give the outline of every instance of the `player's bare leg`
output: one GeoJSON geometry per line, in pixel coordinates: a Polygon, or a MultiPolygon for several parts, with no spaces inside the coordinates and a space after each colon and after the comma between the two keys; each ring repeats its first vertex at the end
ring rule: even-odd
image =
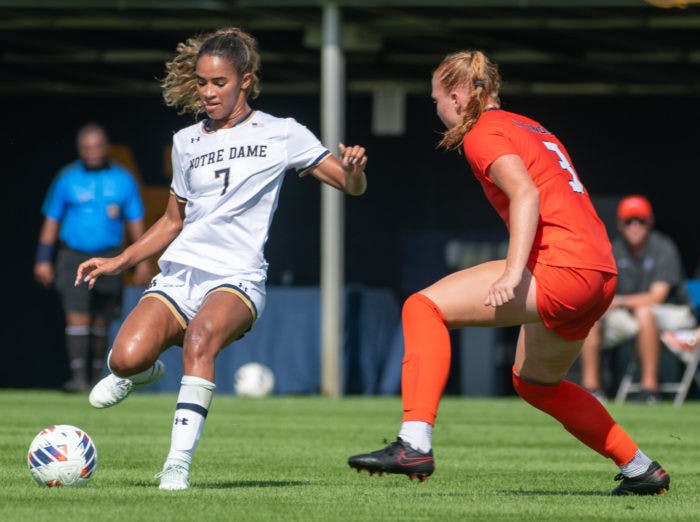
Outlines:
{"type": "Polygon", "coordinates": [[[531,273],[526,272],[513,300],[497,308],[483,304],[490,285],[504,272],[505,261],[493,261],[449,275],[422,291],[409,297],[404,304],[402,313],[405,347],[402,374],[403,421],[396,441],[381,450],[352,456],[348,460],[348,464],[358,470],[366,470],[372,473],[401,473],[424,481],[435,468],[432,449],[432,430],[437,414],[438,406],[449,374],[451,349],[448,329],[469,326],[502,326],[540,320],[536,310],[531,273]]]}
{"type": "Polygon", "coordinates": [[[170,449],[162,471],[155,476],[160,479],[159,490],[182,490],[189,488],[189,470],[195,449],[201,436],[215,388],[215,360],[220,350],[232,341],[241,337],[252,325],[254,318],[249,308],[238,295],[225,291],[213,291],[206,299],[200,310],[188,326],[183,343],[183,363],[184,373],[179,392],[172,430],[170,449]]]}
{"type": "Polygon", "coordinates": [[[108,363],[111,373],[96,384],[90,393],[89,401],[95,408],[105,408],[117,404],[123,400],[132,392],[142,387],[155,382],[161,378],[165,371],[165,366],[158,358],[163,351],[171,346],[179,343],[183,335],[183,328],[164,303],[157,299],[146,297],[140,301],[128,316],[120,328],[108,358],[108,363]]]}
{"type": "Polygon", "coordinates": [[[450,275],[406,301],[403,318],[406,351],[402,376],[402,395],[404,403],[404,423],[397,442],[379,451],[352,456],[348,462],[351,467],[376,472],[392,471],[412,475],[411,461],[418,463],[418,457],[423,456],[423,467],[430,458],[429,469],[415,469],[418,478],[424,478],[431,474],[434,467],[430,445],[431,429],[419,429],[434,425],[438,405],[449,371],[450,344],[446,329],[468,326],[502,326],[522,324],[513,375],[514,388],[527,402],[551,415],[561,422],[568,431],[602,455],[613,459],[622,470],[623,484],[615,490],[615,494],[644,494],[648,491],[661,492],[668,488],[668,478],[662,468],[648,459],[609,415],[600,402],[582,388],[563,380],[569,368],[579,353],[583,341],[568,341],[541,324],[536,302],[536,283],[531,273],[526,270],[512,300],[496,308],[484,305],[483,299],[491,282],[503,273],[504,261],[494,261],[450,275]],[[406,446],[421,453],[411,459],[405,450],[406,446]],[[659,479],[649,488],[649,473],[659,479]],[[417,329],[406,328],[409,323],[415,324],[417,329]]]}
{"type": "Polygon", "coordinates": [[[513,371],[513,384],[518,394],[530,404],[555,418],[574,436],[601,455],[614,461],[621,470],[615,479],[623,482],[610,494],[617,495],[641,495],[660,494],[668,490],[670,480],[665,470],[656,462],[649,459],[623,429],[613,419],[598,399],[581,387],[564,379],[569,368],[578,356],[583,340],[567,340],[540,324],[528,324],[521,328],[513,371]]]}

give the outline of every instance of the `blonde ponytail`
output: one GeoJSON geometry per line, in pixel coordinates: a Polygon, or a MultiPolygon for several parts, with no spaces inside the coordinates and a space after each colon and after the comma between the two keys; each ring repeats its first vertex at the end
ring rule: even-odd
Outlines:
{"type": "Polygon", "coordinates": [[[433,73],[438,78],[445,89],[449,91],[459,86],[468,85],[472,94],[462,114],[462,121],[456,126],[445,131],[438,146],[449,150],[460,149],[465,136],[477,121],[487,106],[494,101],[500,103],[498,96],[501,84],[501,79],[497,65],[490,61],[483,52],[476,50],[472,51],[460,51],[447,55],[433,73]]]}

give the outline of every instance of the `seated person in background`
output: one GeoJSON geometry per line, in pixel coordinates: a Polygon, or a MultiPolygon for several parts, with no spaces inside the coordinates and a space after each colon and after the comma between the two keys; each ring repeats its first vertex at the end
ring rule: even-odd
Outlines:
{"type": "Polygon", "coordinates": [[[581,354],[582,385],[603,400],[600,378],[600,348],[611,348],[636,337],[636,345],[641,367],[641,399],[650,404],[658,401],[658,364],[660,352],[660,331],[693,328],[696,323],[684,282],[684,276],[679,252],[673,240],[661,232],[654,230],[654,218],[651,204],[644,196],[630,195],[620,201],[617,211],[617,222],[620,235],[612,242],[613,252],[619,273],[616,294],[608,311],[595,325],[584,342],[581,354]]]}

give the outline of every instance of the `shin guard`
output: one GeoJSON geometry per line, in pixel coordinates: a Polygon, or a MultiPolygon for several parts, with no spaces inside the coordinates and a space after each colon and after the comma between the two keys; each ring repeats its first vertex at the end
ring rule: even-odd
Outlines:
{"type": "Polygon", "coordinates": [[[427,296],[417,293],[412,295],[405,301],[402,312],[402,320],[405,349],[402,368],[402,379],[403,421],[422,421],[434,424],[440,399],[449,374],[451,355],[450,339],[445,319],[440,309],[427,296]]]}

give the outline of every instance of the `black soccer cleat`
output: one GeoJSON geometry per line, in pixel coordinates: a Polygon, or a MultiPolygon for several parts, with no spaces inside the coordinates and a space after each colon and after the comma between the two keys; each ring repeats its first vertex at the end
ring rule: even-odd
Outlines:
{"type": "Polygon", "coordinates": [[[625,477],[621,474],[615,475],[615,480],[621,480],[622,482],[616,489],[611,492],[611,495],[649,495],[662,494],[669,490],[670,484],[670,477],[664,468],[656,461],[652,461],[647,470],[641,475],[631,478],[625,477]]]}
{"type": "Polygon", "coordinates": [[[435,467],[432,449],[427,454],[414,449],[399,437],[396,441],[380,450],[365,454],[354,455],[348,458],[348,465],[358,471],[368,471],[371,475],[375,473],[382,474],[398,473],[407,475],[411,480],[417,479],[423,482],[433,473],[435,467]]]}

